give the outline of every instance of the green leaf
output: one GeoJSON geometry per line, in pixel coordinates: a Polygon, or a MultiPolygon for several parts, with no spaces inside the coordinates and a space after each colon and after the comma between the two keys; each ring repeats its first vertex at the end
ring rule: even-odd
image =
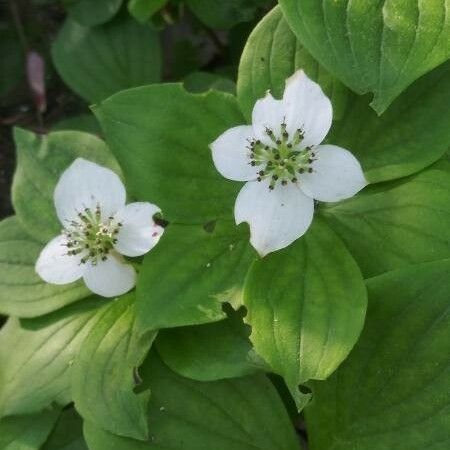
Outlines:
{"type": "Polygon", "coordinates": [[[236,312],[232,310],[228,313],[228,318],[214,323],[187,327],[180,327],[168,330],[164,330],[159,333],[155,344],[159,354],[164,362],[175,372],[185,377],[201,381],[208,381],[245,376],[258,372],[266,368],[264,362],[256,355],[248,338],[250,331],[242,321],[243,314],[242,309],[236,312]]]}
{"type": "Polygon", "coordinates": [[[232,0],[213,2],[209,0],[185,0],[188,6],[201,21],[211,28],[228,29],[239,23],[251,21],[255,16],[258,9],[268,3],[266,0],[232,0]]]}
{"type": "Polygon", "coordinates": [[[38,450],[47,438],[59,416],[60,411],[55,409],[46,411],[36,415],[18,416],[4,418],[0,420],[0,450],[38,450]]]}
{"type": "Polygon", "coordinates": [[[222,217],[230,217],[236,196],[240,186],[222,177],[217,171],[214,166],[209,145],[227,129],[245,123],[234,97],[228,94],[212,91],[199,95],[187,93],[178,83],[137,88],[118,93],[100,104],[95,110],[110,145],[124,171],[130,192],[141,200],[147,200],[158,205],[170,222],[193,223],[202,223],[222,217]]]}
{"type": "Polygon", "coordinates": [[[364,191],[353,198],[343,202],[326,205],[322,212],[332,228],[342,239],[358,263],[365,277],[369,277],[407,265],[436,260],[450,257],[450,161],[446,159],[440,161],[421,173],[399,181],[382,184],[364,191]]]}
{"type": "Polygon", "coordinates": [[[450,260],[412,266],[368,280],[369,302],[367,321],[361,338],[349,357],[333,376],[325,382],[312,384],[315,401],[306,411],[311,450],[417,450],[422,449],[447,450],[450,437],[449,409],[450,405],[450,324],[449,294],[450,290],[450,260]]]}
{"type": "Polygon", "coordinates": [[[94,322],[94,318],[98,307],[105,301],[93,299],[84,300],[49,315],[36,319],[19,321],[15,318],[10,318],[0,332],[0,416],[36,413],[55,403],[63,406],[71,402],[70,378],[71,366],[82,342],[94,322]]]}
{"type": "Polygon", "coordinates": [[[57,218],[53,202],[53,192],[60,175],[78,156],[108,167],[119,172],[117,164],[104,142],[95,136],[85,133],[73,131],[54,132],[44,136],[40,136],[25,130],[16,128],[14,134],[17,150],[17,167],[14,177],[12,191],[12,200],[17,216],[27,232],[39,242],[45,243],[60,233],[61,226],[57,218]]]}
{"type": "Polygon", "coordinates": [[[23,230],[22,226],[16,217],[11,217],[0,222],[0,314],[23,317],[33,317],[49,313],[66,305],[90,295],[89,291],[81,281],[62,286],[53,285],[43,282],[35,271],[35,263],[42,249],[42,245],[35,241],[23,230]]]}
{"type": "Polygon", "coordinates": [[[254,263],[249,272],[244,290],[244,302],[248,310],[247,320],[252,328],[251,340],[256,350],[271,366],[274,371],[283,377],[290,390],[295,393],[299,384],[311,379],[326,379],[346,357],[356,342],[363,326],[366,308],[366,291],[362,276],[357,265],[340,240],[320,219],[316,218],[312,227],[305,236],[285,250],[270,255],[254,263]]]}
{"type": "Polygon", "coordinates": [[[76,413],[72,407],[63,411],[56,425],[45,444],[40,450],[88,450],[87,446],[83,437],[82,430],[82,420],[76,413]]]}
{"type": "Polygon", "coordinates": [[[370,0],[362,0],[355,2],[344,0],[280,0],[280,4],[290,26],[304,45],[322,65],[358,94],[374,93],[372,106],[379,114],[383,113],[395,98],[415,80],[450,58],[450,23],[447,19],[447,0],[433,0],[422,2],[411,0],[375,2],[370,0]]]}
{"type": "Polygon", "coordinates": [[[328,73],[305,49],[292,32],[282,14],[278,6],[268,13],[254,29],[248,39],[240,60],[237,89],[239,103],[246,117],[250,121],[253,107],[256,101],[264,96],[269,89],[275,97],[281,98],[285,87],[285,80],[291,76],[296,70],[303,69],[310,78],[319,83],[326,94],[332,100],[334,120],[340,119],[343,115],[350,92],[342,83],[328,73]]]}
{"type": "Polygon", "coordinates": [[[282,96],[286,79],[301,67],[312,79],[318,82],[332,101],[334,110],[334,123],[326,142],[347,148],[359,159],[369,181],[373,183],[411,175],[438,160],[450,146],[450,129],[448,125],[450,118],[450,63],[445,64],[413,84],[399,97],[381,118],[367,105],[367,98],[356,96],[330,75],[313,59],[289,29],[277,7],[263,19],[250,36],[241,59],[238,82],[238,98],[242,109],[249,119],[254,104],[269,88],[277,98],[282,96]]]}
{"type": "Polygon", "coordinates": [[[165,449],[178,450],[298,450],[298,442],[286,412],[276,391],[269,381],[262,375],[208,383],[195,381],[180,377],[171,371],[154,356],[146,365],[144,379],[149,379],[152,394],[148,414],[148,419],[151,437],[146,443],[112,435],[94,426],[88,421],[85,425],[85,435],[90,450],[102,450],[106,449],[123,450],[165,449]]]}
{"type": "Polygon", "coordinates": [[[88,27],[99,25],[108,21],[118,12],[122,4],[122,0],[62,0],[70,16],[75,20],[81,24],[88,27]]]}
{"type": "Polygon", "coordinates": [[[235,83],[231,80],[220,75],[208,72],[194,72],[186,76],[184,80],[184,86],[187,91],[194,93],[201,93],[213,89],[220,91],[227,92],[231,94],[235,94],[236,88],[235,83]]]}
{"type": "Polygon", "coordinates": [[[52,126],[52,131],[68,131],[66,130],[79,131],[99,135],[101,134],[101,130],[97,120],[94,115],[90,114],[79,114],[81,115],[66,118],[58,122],[52,126]]]}
{"type": "Polygon", "coordinates": [[[143,361],[155,336],[150,334],[138,342],[134,339],[132,333],[135,316],[134,309],[134,294],[128,294],[105,307],[96,319],[95,325],[91,328],[82,345],[73,366],[72,377],[72,390],[75,407],[85,420],[89,420],[98,426],[115,434],[141,439],[146,439],[148,435],[147,423],[145,416],[145,408],[133,391],[136,384],[136,370],[143,361]]]}
{"type": "Polygon", "coordinates": [[[136,86],[148,84],[159,81],[161,74],[161,54],[159,38],[157,32],[147,25],[141,25],[131,18],[120,18],[100,27],[90,28],[85,27],[70,19],[65,22],[52,48],[53,61],[60,75],[68,86],[87,101],[93,103],[98,102],[121,90],[136,86]]]}
{"type": "Polygon", "coordinates": [[[127,7],[130,14],[137,20],[142,23],[146,22],[159,10],[169,1],[167,0],[129,0],[127,7]]]}
{"type": "Polygon", "coordinates": [[[170,225],[158,245],[146,255],[139,276],[137,286],[137,325],[140,332],[190,325],[201,324],[221,320],[226,316],[222,309],[222,302],[229,302],[236,305],[241,304],[242,287],[248,267],[255,257],[255,253],[248,243],[248,233],[245,226],[237,227],[232,222],[218,222],[205,229],[199,226],[179,225],[170,225]]]}
{"type": "Polygon", "coordinates": [[[362,163],[367,179],[372,182],[385,181],[411,175],[438,160],[450,148],[450,129],[448,125],[450,118],[450,61],[416,82],[394,101],[389,109],[379,118],[367,105],[364,99],[352,95],[349,99],[344,119],[335,124],[328,141],[351,150],[362,163]]]}

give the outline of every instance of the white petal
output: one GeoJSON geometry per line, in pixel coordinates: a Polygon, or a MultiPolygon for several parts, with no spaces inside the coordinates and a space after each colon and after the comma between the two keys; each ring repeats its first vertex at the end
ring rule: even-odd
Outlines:
{"type": "Polygon", "coordinates": [[[127,205],[116,214],[115,219],[122,224],[117,239],[118,242],[115,245],[115,249],[121,254],[132,257],[143,255],[153,248],[158,242],[163,233],[164,229],[155,223],[153,219],[153,215],[161,210],[158,207],[150,203],[140,202],[136,202],[127,205]]]}
{"type": "Polygon", "coordinates": [[[104,297],[112,297],[119,296],[129,291],[134,287],[136,280],[136,274],[134,268],[130,265],[124,262],[119,255],[110,254],[106,261],[101,261],[96,265],[87,264],[83,278],[88,288],[93,292],[104,297]]]}
{"type": "Polygon", "coordinates": [[[126,197],[126,191],[119,177],[112,171],[104,167],[81,158],[77,158],[63,173],[60,178],[55,189],[54,196],[54,200],[58,217],[64,226],[70,221],[76,219],[77,213],[86,208],[96,209],[97,204],[100,204],[103,220],[112,215],[125,205],[126,197]]]}
{"type": "Polygon", "coordinates": [[[59,285],[74,282],[83,276],[84,266],[80,264],[81,257],[67,255],[68,250],[66,246],[67,242],[66,236],[60,235],[49,242],[41,252],[35,266],[36,273],[46,282],[59,285]]]}
{"type": "Polygon", "coordinates": [[[267,93],[265,97],[257,101],[254,106],[252,116],[252,125],[255,139],[258,139],[266,145],[273,145],[272,139],[267,135],[266,128],[271,129],[276,137],[281,138],[281,124],[283,123],[285,115],[283,101],[274,99],[270,93],[267,93]]]}
{"type": "Polygon", "coordinates": [[[250,151],[248,148],[249,144],[253,137],[253,130],[252,126],[238,126],[228,130],[216,139],[210,146],[212,153],[214,163],[217,170],[227,179],[238,181],[246,181],[256,179],[258,169],[250,165],[250,151]]]}
{"type": "Polygon", "coordinates": [[[248,222],[250,226],[251,237],[250,242],[261,256],[286,247],[305,233],[312,221],[314,209],[314,203],[312,199],[304,195],[300,188],[292,182],[285,186],[277,185],[273,191],[269,190],[270,180],[264,180],[260,182],[255,181],[246,183],[237,197],[235,207],[235,223],[248,222]]]}
{"type": "Polygon", "coordinates": [[[304,132],[303,146],[312,146],[320,144],[324,139],[328,133],[331,127],[333,114],[331,102],[323,92],[320,86],[308,78],[303,71],[298,71],[286,81],[286,86],[283,97],[283,101],[286,117],[287,131],[291,137],[300,127],[304,132]]]}
{"type": "Polygon", "coordinates": [[[314,149],[317,160],[312,163],[313,173],[303,173],[300,178],[300,185],[305,194],[317,200],[327,202],[336,202],[353,196],[367,185],[360,163],[349,151],[337,146],[329,145],[323,145],[314,149]]]}

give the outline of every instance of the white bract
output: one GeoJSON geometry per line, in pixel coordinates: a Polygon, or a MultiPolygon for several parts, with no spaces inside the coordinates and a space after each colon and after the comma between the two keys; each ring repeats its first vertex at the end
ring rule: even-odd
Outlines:
{"type": "Polygon", "coordinates": [[[218,171],[226,178],[237,181],[247,181],[237,197],[234,211],[236,223],[249,222],[251,235],[250,242],[261,256],[286,247],[305,233],[312,221],[314,210],[314,200],[326,202],[336,202],[353,196],[367,184],[360,164],[348,150],[332,145],[320,145],[330,130],[332,122],[332,105],[318,84],[310,80],[301,70],[287,80],[282,100],[275,100],[270,93],[255,103],[252,116],[252,125],[244,125],[231,128],[221,135],[211,146],[214,163],[218,171]]]}
{"type": "Polygon", "coordinates": [[[154,214],[160,211],[158,207],[149,203],[139,202],[126,205],[126,193],[125,188],[119,177],[113,171],[78,157],[61,176],[54,191],[54,201],[58,217],[64,227],[61,234],[48,243],[41,253],[36,264],[36,271],[46,282],[60,285],[73,282],[82,278],[91,291],[105,297],[111,297],[123,294],[134,287],[137,275],[132,265],[126,263],[122,255],[133,257],[145,254],[157,244],[163,232],[163,228],[156,224],[153,219],[154,214]]]}

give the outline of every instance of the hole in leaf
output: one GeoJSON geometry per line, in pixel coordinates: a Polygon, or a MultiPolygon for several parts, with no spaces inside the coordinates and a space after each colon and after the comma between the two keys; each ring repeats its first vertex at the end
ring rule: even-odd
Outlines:
{"type": "Polygon", "coordinates": [[[213,233],[215,229],[217,222],[215,219],[214,221],[212,221],[208,222],[203,225],[204,230],[208,233],[213,233]]]}

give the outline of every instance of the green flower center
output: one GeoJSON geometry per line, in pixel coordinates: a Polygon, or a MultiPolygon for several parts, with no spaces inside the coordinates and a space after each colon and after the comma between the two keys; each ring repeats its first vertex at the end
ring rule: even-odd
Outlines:
{"type": "Polygon", "coordinates": [[[284,122],[281,126],[281,138],[276,137],[271,129],[266,128],[265,132],[272,142],[271,145],[267,145],[258,140],[252,140],[249,147],[250,151],[250,164],[254,166],[262,167],[258,174],[257,182],[265,179],[270,179],[269,189],[273,190],[277,183],[286,186],[289,182],[296,183],[300,174],[313,172],[312,164],[315,160],[315,154],[312,148],[308,147],[302,147],[301,144],[304,136],[302,131],[299,128],[291,138],[286,129],[286,125],[284,122]]]}
{"type": "Polygon", "coordinates": [[[89,262],[95,266],[100,260],[105,261],[109,253],[117,242],[117,236],[122,225],[121,223],[116,221],[113,217],[109,217],[106,221],[102,221],[102,216],[100,206],[97,206],[94,211],[86,207],[83,212],[78,213],[78,220],[73,220],[68,227],[63,230],[63,234],[67,237],[67,241],[68,255],[81,257],[80,261],[83,265],[89,262]]]}

